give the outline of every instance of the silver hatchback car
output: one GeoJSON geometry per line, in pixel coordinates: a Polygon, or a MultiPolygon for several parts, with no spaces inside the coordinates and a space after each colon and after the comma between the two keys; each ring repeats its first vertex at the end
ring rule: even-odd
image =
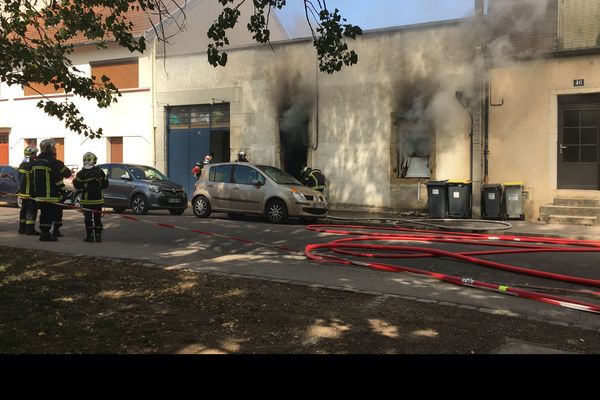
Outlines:
{"type": "Polygon", "coordinates": [[[328,205],[323,193],[304,186],[297,180],[287,173],[273,166],[234,162],[230,163],[207,164],[204,168],[200,177],[196,183],[192,199],[193,212],[197,217],[206,218],[213,212],[225,212],[234,217],[239,214],[247,214],[264,215],[271,223],[282,223],[289,217],[298,217],[302,219],[315,221],[328,215],[328,205]]]}

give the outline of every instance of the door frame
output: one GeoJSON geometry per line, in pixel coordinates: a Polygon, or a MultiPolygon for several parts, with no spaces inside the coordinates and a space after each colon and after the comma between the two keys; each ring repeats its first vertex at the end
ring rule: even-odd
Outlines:
{"type": "MultiPolygon", "coordinates": [[[[559,94],[557,98],[557,118],[556,155],[556,186],[558,190],[600,190],[600,94],[596,93],[575,93],[571,94],[559,94]],[[588,185],[572,184],[565,182],[564,172],[564,163],[562,157],[562,153],[564,137],[564,119],[563,115],[565,110],[593,110],[598,111],[598,121],[596,125],[597,131],[596,145],[597,155],[595,165],[595,177],[596,183],[588,185]],[[561,97],[564,102],[561,104],[561,97]]],[[[578,162],[582,166],[586,164],[590,165],[594,163],[586,163],[578,162]]]]}

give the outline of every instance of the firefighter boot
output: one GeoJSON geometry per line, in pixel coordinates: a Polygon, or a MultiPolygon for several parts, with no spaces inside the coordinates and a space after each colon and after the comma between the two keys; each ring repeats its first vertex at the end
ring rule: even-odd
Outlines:
{"type": "Polygon", "coordinates": [[[26,232],[26,224],[24,222],[20,222],[19,225],[18,233],[21,234],[25,234],[26,232]]]}
{"type": "Polygon", "coordinates": [[[102,228],[96,228],[94,232],[94,236],[95,242],[102,242],[101,236],[102,228]]]}
{"type": "Polygon", "coordinates": [[[50,234],[50,228],[46,227],[42,227],[44,228],[40,228],[41,232],[39,240],[42,241],[57,241],[58,239],[50,234]]]}
{"type": "Polygon", "coordinates": [[[35,230],[35,225],[33,224],[27,224],[25,229],[26,229],[25,235],[34,235],[39,236],[40,234],[41,233],[35,230]]]}
{"type": "Polygon", "coordinates": [[[86,237],[82,240],[85,242],[94,242],[94,233],[93,229],[88,229],[90,228],[86,229],[86,237]]]}
{"type": "Polygon", "coordinates": [[[62,237],[63,235],[59,229],[61,227],[55,224],[54,223],[52,235],[55,237],[62,237]]]}

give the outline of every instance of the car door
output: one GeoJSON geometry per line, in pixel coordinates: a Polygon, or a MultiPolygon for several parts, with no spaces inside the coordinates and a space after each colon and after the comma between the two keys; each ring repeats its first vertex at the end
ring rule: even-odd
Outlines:
{"type": "Polygon", "coordinates": [[[208,181],[206,185],[212,207],[218,209],[227,210],[231,208],[232,185],[231,180],[231,176],[233,168],[232,164],[225,164],[221,165],[215,165],[210,167],[208,181]]]}
{"type": "MultiPolygon", "coordinates": [[[[124,165],[109,165],[107,174],[109,185],[103,192],[105,201],[105,206],[113,208],[126,208],[130,207],[130,197],[134,187],[133,182],[133,178],[124,165]]],[[[103,170],[107,167],[101,167],[103,170]]]]}
{"type": "MultiPolygon", "coordinates": [[[[0,191],[5,193],[14,194],[18,192],[19,188],[18,176],[17,170],[9,166],[0,167],[0,191]]],[[[16,196],[6,195],[0,192],[0,198],[4,201],[12,203],[15,203],[17,200],[16,196]]]]}
{"type": "Polygon", "coordinates": [[[238,164],[234,166],[232,183],[231,200],[232,209],[255,213],[262,213],[265,193],[265,186],[266,178],[253,168],[246,165],[238,164]],[[259,185],[255,185],[258,181],[259,185]]]}

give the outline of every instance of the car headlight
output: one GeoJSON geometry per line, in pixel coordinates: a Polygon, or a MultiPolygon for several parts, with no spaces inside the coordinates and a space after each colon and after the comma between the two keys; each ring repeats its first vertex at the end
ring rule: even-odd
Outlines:
{"type": "Polygon", "coordinates": [[[160,191],[160,187],[156,185],[150,185],[149,187],[150,191],[157,193],[160,191]]]}
{"type": "Polygon", "coordinates": [[[299,192],[297,189],[293,188],[291,190],[292,195],[296,201],[307,201],[307,200],[303,193],[299,192]]]}

